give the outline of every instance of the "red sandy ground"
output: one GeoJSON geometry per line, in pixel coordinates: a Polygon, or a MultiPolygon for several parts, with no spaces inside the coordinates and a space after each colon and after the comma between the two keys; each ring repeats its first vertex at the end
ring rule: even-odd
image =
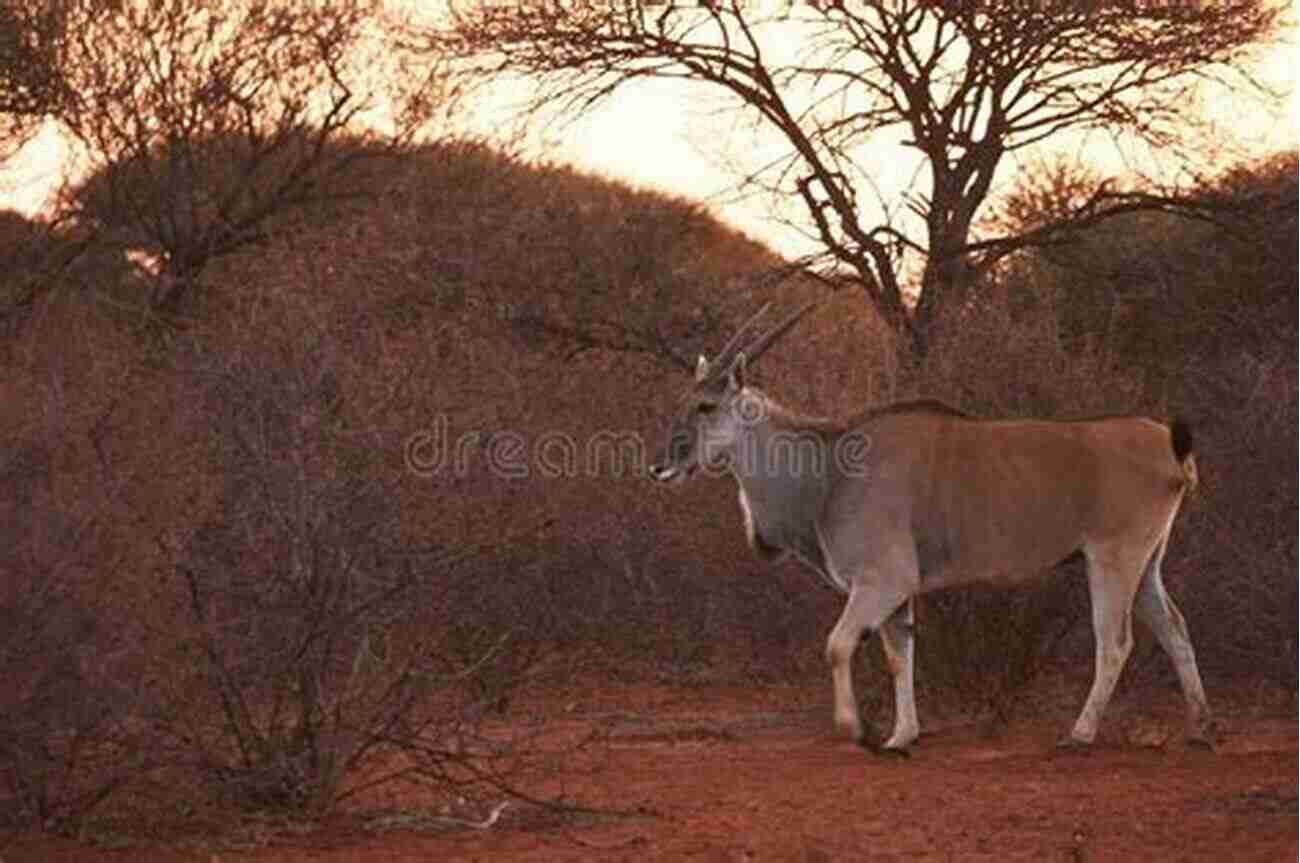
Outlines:
{"type": "MultiPolygon", "coordinates": [[[[828,688],[680,689],[641,686],[605,688],[548,702],[552,724],[603,729],[608,743],[571,762],[549,789],[584,804],[642,813],[631,817],[587,816],[559,820],[520,803],[487,831],[427,825],[422,829],[368,830],[354,813],[310,827],[267,824],[253,841],[187,840],[182,847],[149,845],[107,851],[66,842],[20,841],[0,849],[3,863],[32,860],[56,863],[226,861],[577,861],[581,860],[824,861],[852,860],[1293,861],[1297,859],[1297,728],[1293,706],[1220,712],[1227,729],[1216,754],[1185,747],[1175,692],[1113,702],[1099,745],[1086,754],[1058,752],[1053,745],[1070,716],[1054,708],[1050,720],[1028,707],[1008,726],[992,732],[970,723],[937,724],[906,760],[877,757],[835,737],[830,730],[828,688]]],[[[401,808],[401,798],[371,802],[401,808]]]]}

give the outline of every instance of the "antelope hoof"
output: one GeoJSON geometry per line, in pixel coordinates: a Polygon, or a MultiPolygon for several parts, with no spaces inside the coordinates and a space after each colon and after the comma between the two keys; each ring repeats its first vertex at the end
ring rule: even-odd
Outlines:
{"type": "Polygon", "coordinates": [[[1090,751],[1092,747],[1092,742],[1087,740],[1080,739],[1072,734],[1067,734],[1057,741],[1056,747],[1060,752],[1075,753],[1085,753],[1090,751]]]}
{"type": "Polygon", "coordinates": [[[1215,752],[1219,737],[1217,725],[1213,720],[1208,719],[1197,723],[1188,731],[1187,742],[1189,746],[1206,751],[1215,752]]]}
{"type": "Polygon", "coordinates": [[[874,755],[894,759],[907,759],[911,757],[911,753],[909,749],[905,747],[892,746],[887,743],[882,745],[870,741],[865,739],[859,740],[859,745],[866,751],[874,755]]]}
{"type": "Polygon", "coordinates": [[[896,732],[889,737],[884,743],[882,748],[889,750],[895,750],[908,751],[917,740],[919,736],[918,732],[909,729],[902,732],[896,732]]]}

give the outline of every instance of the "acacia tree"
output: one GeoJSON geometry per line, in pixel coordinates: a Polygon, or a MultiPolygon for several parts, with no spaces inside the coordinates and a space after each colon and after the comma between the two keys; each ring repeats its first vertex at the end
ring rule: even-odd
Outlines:
{"type": "Polygon", "coordinates": [[[928,0],[770,4],[745,2],[572,4],[555,0],[510,5],[483,0],[456,6],[449,26],[433,34],[433,43],[487,72],[503,70],[534,76],[542,82],[541,98],[582,110],[628,82],[648,77],[685,79],[718,87],[760,124],[778,132],[787,155],[755,172],[776,191],[800,198],[817,239],[837,268],[851,271],[874,307],[919,355],[925,353],[943,308],[960,304],[983,269],[1015,249],[1056,241],[1073,230],[1134,209],[1184,210],[1189,202],[1175,195],[1112,191],[1102,184],[1057,219],[1016,235],[981,235],[976,217],[1007,155],[1068,131],[1101,129],[1161,146],[1175,141],[1193,118],[1189,94],[1200,79],[1240,67],[1252,48],[1274,31],[1280,12],[1265,0],[1227,0],[1221,3],[936,2],[928,0]],[[924,157],[923,192],[907,199],[924,226],[914,231],[887,217],[876,223],[861,205],[877,166],[860,164],[855,154],[864,142],[886,129],[905,129],[906,144],[924,157]],[[921,274],[909,297],[904,273],[921,274]]]}
{"type": "Polygon", "coordinates": [[[159,257],[161,273],[151,304],[168,311],[193,289],[197,275],[212,259],[266,239],[268,222],[279,213],[340,193],[339,178],[357,159],[396,152],[430,115],[443,92],[435,61],[413,62],[387,34],[392,23],[381,0],[291,0],[269,4],[252,0],[128,0],[108,6],[88,0],[67,0],[69,22],[57,57],[70,97],[56,115],[87,150],[95,176],[68,201],[83,222],[98,226],[121,244],[144,249],[159,257]]]}

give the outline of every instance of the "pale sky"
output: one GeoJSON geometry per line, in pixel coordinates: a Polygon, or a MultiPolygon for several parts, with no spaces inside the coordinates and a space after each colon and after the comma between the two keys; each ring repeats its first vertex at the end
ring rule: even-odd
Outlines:
{"type": "MultiPolygon", "coordinates": [[[[705,202],[715,214],[789,256],[811,251],[814,246],[772,217],[774,207],[784,207],[791,215],[800,216],[794,201],[737,200],[734,187],[735,174],[722,167],[727,160],[750,168],[763,153],[774,153],[772,140],[756,139],[719,109],[729,104],[711,87],[680,82],[644,81],[623,87],[585,118],[550,127],[535,137],[531,150],[543,159],[571,163],[585,170],[705,202]]],[[[1204,109],[1218,136],[1228,143],[1225,159],[1241,153],[1258,154],[1296,146],[1300,137],[1295,82],[1295,31],[1291,28],[1286,39],[1267,51],[1254,74],[1260,82],[1286,95],[1279,107],[1252,93],[1206,92],[1204,109]]],[[[31,214],[42,211],[64,174],[69,151],[56,130],[47,128],[0,172],[0,205],[31,214]]],[[[873,180],[887,199],[908,188],[917,168],[914,152],[897,146],[896,141],[878,140],[869,149],[873,180]]],[[[1055,151],[1080,155],[1107,175],[1124,175],[1135,155],[1118,153],[1110,139],[1095,135],[1091,138],[1051,139],[1055,151]]],[[[500,122],[490,111],[482,112],[474,126],[488,130],[500,122]]],[[[1002,177],[1015,177],[1016,163],[1005,164],[1002,177]]],[[[506,94],[499,104],[517,103],[518,99],[506,94]]],[[[1029,157],[1046,157],[1046,151],[1029,157]]]]}

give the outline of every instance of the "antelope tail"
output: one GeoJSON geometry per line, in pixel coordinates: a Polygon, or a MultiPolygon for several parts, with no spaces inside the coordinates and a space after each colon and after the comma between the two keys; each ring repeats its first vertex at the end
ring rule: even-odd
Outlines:
{"type": "Polygon", "coordinates": [[[1193,438],[1191,426],[1185,419],[1175,418],[1171,427],[1171,445],[1174,457],[1180,465],[1185,477],[1187,491],[1193,490],[1198,482],[1198,474],[1196,462],[1193,451],[1193,438]]]}

